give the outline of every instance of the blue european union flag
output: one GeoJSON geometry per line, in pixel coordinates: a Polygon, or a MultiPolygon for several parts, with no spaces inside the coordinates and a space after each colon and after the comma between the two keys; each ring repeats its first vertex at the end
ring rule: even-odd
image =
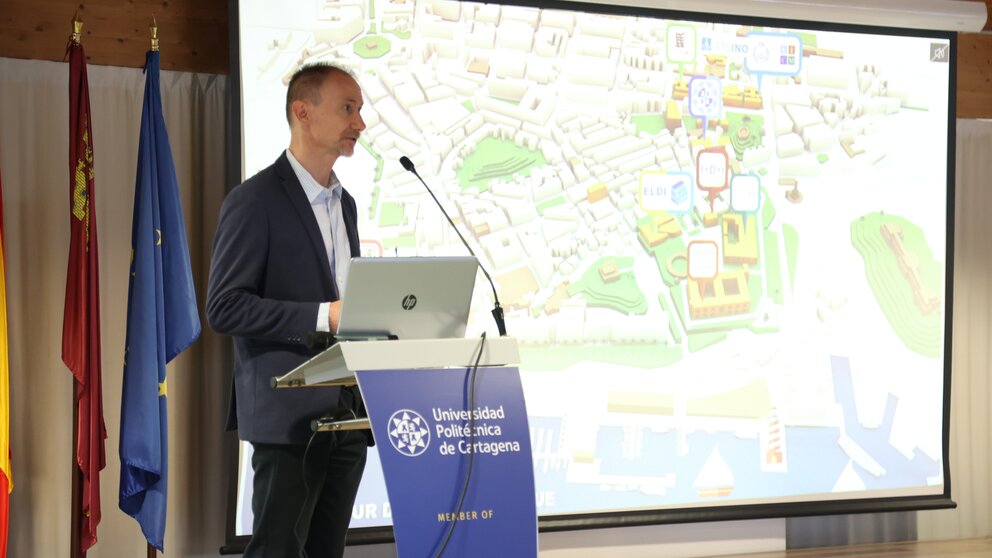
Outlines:
{"type": "Polygon", "coordinates": [[[121,420],[120,448],[121,470],[119,508],[137,520],[148,543],[163,551],[167,496],[167,441],[166,364],[195,341],[201,333],[178,185],[162,110],[159,80],[159,53],[150,51],[146,56],[146,79],[139,145],[132,231],[132,255],[128,298],[121,420]]]}

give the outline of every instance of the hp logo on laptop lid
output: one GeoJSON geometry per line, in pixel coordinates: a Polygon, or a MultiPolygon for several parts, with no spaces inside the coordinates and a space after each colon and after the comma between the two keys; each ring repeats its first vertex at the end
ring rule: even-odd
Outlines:
{"type": "Polygon", "coordinates": [[[405,310],[411,310],[417,305],[417,300],[416,296],[412,294],[408,294],[403,298],[402,303],[402,308],[405,310]]]}

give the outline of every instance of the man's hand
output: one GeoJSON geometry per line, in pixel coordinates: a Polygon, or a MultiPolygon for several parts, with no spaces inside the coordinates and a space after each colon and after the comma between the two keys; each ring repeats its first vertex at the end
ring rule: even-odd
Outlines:
{"type": "Polygon", "coordinates": [[[332,333],[337,333],[337,331],[340,315],[342,302],[340,300],[331,302],[329,304],[328,318],[329,330],[332,333]]]}

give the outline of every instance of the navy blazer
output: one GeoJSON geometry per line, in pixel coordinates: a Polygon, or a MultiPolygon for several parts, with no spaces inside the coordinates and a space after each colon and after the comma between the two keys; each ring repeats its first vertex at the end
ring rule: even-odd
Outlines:
{"type": "MultiPolygon", "coordinates": [[[[284,374],[319,353],[305,346],[306,335],[316,329],[319,303],[338,300],[339,296],[317,222],[310,204],[284,152],[274,163],[232,190],[224,200],[214,241],[208,288],[206,313],[210,326],[219,333],[232,336],[234,341],[234,375],[228,429],[237,428],[241,440],[263,443],[305,444],[311,436],[310,421],[330,412],[337,404],[340,388],[330,387],[274,389],[270,383],[272,377],[284,374]]],[[[352,256],[360,255],[355,200],[345,190],[340,199],[352,256]]]]}

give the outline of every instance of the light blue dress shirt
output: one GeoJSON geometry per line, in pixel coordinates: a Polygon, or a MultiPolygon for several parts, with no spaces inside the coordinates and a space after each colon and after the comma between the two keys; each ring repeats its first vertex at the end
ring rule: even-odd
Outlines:
{"type": "MultiPolygon", "coordinates": [[[[339,296],[343,296],[351,255],[346,226],[343,218],[341,201],[343,188],[333,171],[330,176],[330,184],[326,186],[322,185],[301,165],[288,148],[286,155],[309,201],[320,230],[331,269],[338,290],[339,296]]],[[[329,331],[328,318],[330,303],[322,303],[319,308],[317,320],[317,331],[329,331]]]]}

